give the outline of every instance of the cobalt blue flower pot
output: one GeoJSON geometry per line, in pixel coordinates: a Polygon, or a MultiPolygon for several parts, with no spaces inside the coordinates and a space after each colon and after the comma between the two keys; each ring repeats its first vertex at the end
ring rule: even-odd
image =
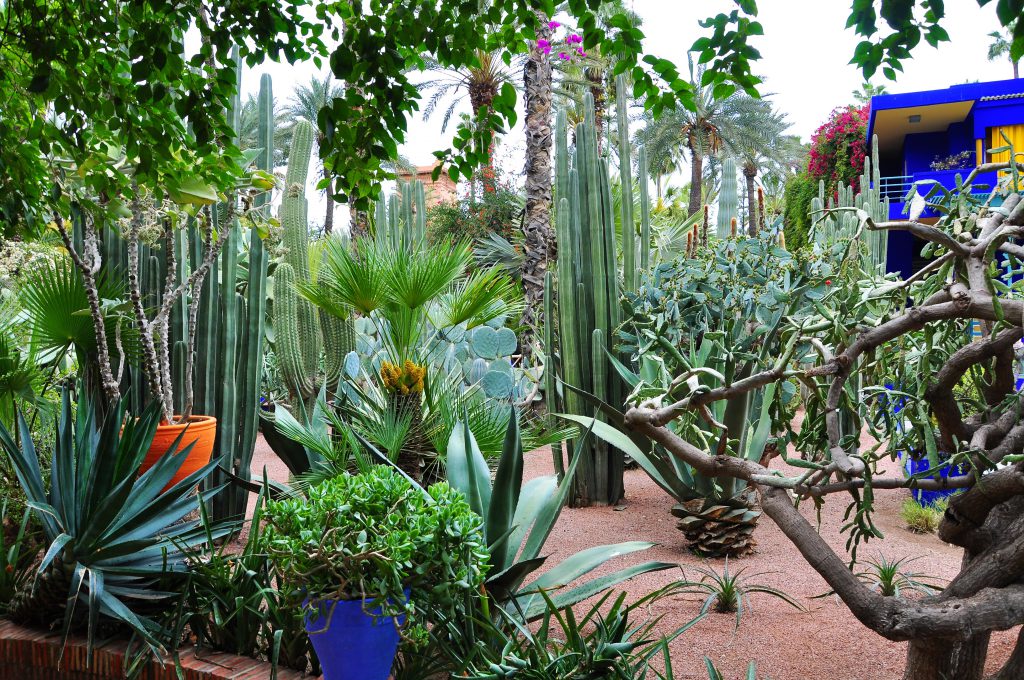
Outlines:
{"type": "Polygon", "coordinates": [[[364,610],[364,602],[360,600],[325,600],[304,603],[305,627],[315,650],[323,671],[323,680],[387,680],[394,662],[400,638],[398,628],[403,623],[404,617],[398,618],[397,625],[394,617],[382,616],[380,607],[368,612],[364,610]]]}
{"type": "MultiPolygon", "coordinates": [[[[918,488],[911,488],[912,496],[917,503],[922,506],[930,506],[962,489],[925,490],[918,488]]],[[[899,454],[908,477],[929,470],[929,463],[927,459],[916,460],[912,457],[906,456],[902,450],[899,454]]],[[[960,476],[966,474],[966,470],[961,466],[947,466],[939,470],[939,477],[946,478],[952,476],[960,476]]]]}

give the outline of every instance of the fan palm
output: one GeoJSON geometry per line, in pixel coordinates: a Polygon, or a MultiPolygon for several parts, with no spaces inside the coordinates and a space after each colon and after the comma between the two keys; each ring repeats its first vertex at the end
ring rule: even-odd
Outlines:
{"type": "MultiPolygon", "coordinates": [[[[378,368],[380,388],[386,396],[386,410],[410,420],[402,450],[398,452],[399,463],[407,473],[418,476],[423,472],[424,460],[430,452],[430,432],[424,426],[424,411],[429,408],[429,395],[425,401],[424,392],[430,388],[442,390],[442,384],[430,385],[426,373],[430,349],[439,335],[456,326],[472,329],[518,310],[518,306],[510,302],[515,296],[515,287],[509,277],[495,268],[473,269],[473,252],[469,243],[427,248],[421,243],[409,248],[363,238],[357,245],[358,257],[339,239],[331,239],[326,242],[317,286],[299,286],[300,293],[328,314],[343,317],[353,310],[370,319],[383,343],[384,352],[378,368]]],[[[363,398],[362,402],[369,403],[375,400],[363,398]]]]}
{"type": "Polygon", "coordinates": [[[1014,79],[1019,79],[1019,60],[1013,59],[1011,49],[1013,41],[1013,36],[1016,31],[1017,19],[1008,24],[1003,32],[995,31],[988,34],[992,39],[988,52],[988,57],[989,61],[994,61],[1007,56],[1010,60],[1012,65],[1014,79]]]}
{"type": "Polygon", "coordinates": [[[18,330],[14,323],[0,316],[0,422],[13,422],[16,408],[19,403],[36,403],[39,387],[44,379],[34,351],[30,345],[24,353],[20,347],[18,330]]]}
{"type": "MultiPolygon", "coordinates": [[[[92,386],[98,386],[100,381],[96,357],[98,352],[95,327],[88,312],[89,306],[85,286],[79,273],[68,260],[59,260],[55,263],[45,265],[28,276],[21,286],[19,298],[26,314],[26,327],[31,339],[32,350],[43,365],[58,364],[70,356],[74,357],[88,390],[92,386]]],[[[138,331],[132,322],[123,284],[115,277],[100,277],[97,282],[101,306],[107,328],[114,329],[108,336],[110,355],[118,357],[121,368],[130,363],[138,349],[138,331]]]]}

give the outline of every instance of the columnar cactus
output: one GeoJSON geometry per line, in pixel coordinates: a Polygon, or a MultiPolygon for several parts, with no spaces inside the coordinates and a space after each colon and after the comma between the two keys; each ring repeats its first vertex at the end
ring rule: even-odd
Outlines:
{"type": "Polygon", "coordinates": [[[320,311],[298,292],[298,286],[315,283],[311,259],[305,190],[314,134],[312,123],[302,120],[295,125],[280,212],[285,254],[274,275],[275,298],[273,312],[277,354],[282,375],[287,386],[296,415],[310,415],[313,404],[325,383],[332,393],[340,377],[345,356],[355,349],[354,319],[343,320],[320,311]],[[321,372],[321,357],[325,370],[321,372]]]}
{"type": "Polygon", "coordinates": [[[650,203],[649,194],[649,175],[646,151],[645,147],[640,147],[638,155],[638,166],[640,185],[641,234],[640,257],[640,269],[647,270],[651,265],[650,259],[651,243],[650,203]]]}
{"type": "MultiPolygon", "coordinates": [[[[218,435],[213,457],[221,462],[208,481],[212,487],[229,481],[220,467],[247,481],[256,439],[264,349],[268,255],[256,229],[243,230],[237,219],[222,224],[227,205],[211,206],[211,214],[226,241],[203,284],[194,332],[196,339],[195,363],[192,376],[185,375],[190,325],[185,298],[178,301],[172,311],[169,328],[173,350],[172,367],[176,412],[183,412],[187,380],[193,380],[194,412],[218,418],[218,435]],[[241,268],[239,258],[247,249],[248,269],[241,268]],[[237,293],[243,275],[245,294],[237,293]]],[[[167,258],[163,250],[140,246],[140,275],[145,305],[159,305],[167,272],[167,258]]],[[[270,76],[263,75],[259,96],[259,142],[261,149],[255,165],[266,172],[272,170],[273,142],[272,86],[270,76]]],[[[184,281],[202,257],[199,234],[195,228],[177,234],[173,250],[178,281],[184,281]]],[[[128,244],[114,229],[107,227],[103,235],[103,257],[107,276],[124,276],[128,255],[128,244]]],[[[245,512],[248,492],[234,485],[215,497],[211,511],[216,519],[239,517],[245,512]]],[[[126,366],[123,389],[127,387],[133,413],[144,409],[148,393],[140,366],[126,366]]],[[[269,206],[269,197],[263,194],[255,199],[255,207],[269,206]]],[[[237,126],[238,97],[228,117],[237,126]]]]}
{"type": "MultiPolygon", "coordinates": [[[[576,147],[570,151],[567,118],[564,111],[559,112],[556,123],[556,184],[559,201],[556,223],[558,250],[557,284],[558,292],[558,354],[562,380],[569,385],[591,393],[609,404],[623,403],[626,389],[605,347],[620,323],[618,246],[614,226],[607,167],[599,156],[592,99],[588,93],[585,97],[585,120],[575,128],[576,147]]],[[[588,439],[586,450],[581,453],[571,500],[576,505],[617,502],[622,496],[623,453],[588,439]]],[[[563,396],[566,412],[592,416],[593,410],[574,391],[566,389],[563,396]]],[[[627,153],[622,162],[627,165],[626,184],[632,184],[627,153]]],[[[632,224],[632,217],[624,217],[623,224],[632,224]]],[[[555,354],[555,347],[548,346],[549,354],[555,354]]]]}
{"type": "MultiPolygon", "coordinates": [[[[865,160],[864,169],[859,181],[860,192],[855,195],[853,187],[841,183],[833,194],[828,193],[823,180],[819,182],[818,196],[811,199],[811,208],[814,224],[813,236],[815,241],[823,246],[834,243],[836,239],[853,237],[861,222],[854,209],[863,209],[875,222],[888,220],[889,208],[888,198],[882,199],[880,192],[880,173],[878,167],[878,143],[877,136],[872,139],[872,154],[865,160]],[[826,213],[826,209],[838,211],[826,213]]],[[[887,256],[887,231],[866,231],[860,236],[866,245],[862,250],[863,263],[866,269],[875,270],[885,265],[887,256]]]]}
{"type": "Polygon", "coordinates": [[[734,222],[738,215],[738,202],[736,164],[734,159],[729,156],[722,160],[722,175],[717,214],[717,236],[721,239],[728,238],[735,230],[734,222]]]}
{"type": "Polygon", "coordinates": [[[412,182],[400,182],[397,191],[387,198],[381,197],[376,204],[375,215],[375,233],[378,244],[389,244],[395,248],[419,247],[426,242],[426,222],[425,189],[422,181],[417,180],[412,182]]]}
{"type": "MultiPolygon", "coordinates": [[[[617,124],[619,139],[619,170],[621,189],[621,221],[623,264],[623,276],[624,286],[627,291],[636,290],[639,281],[636,264],[637,257],[635,224],[633,217],[633,183],[631,161],[631,148],[627,111],[627,86],[624,74],[619,74],[616,81],[617,105],[617,124]]],[[[645,178],[641,175],[641,184],[645,178]]]]}

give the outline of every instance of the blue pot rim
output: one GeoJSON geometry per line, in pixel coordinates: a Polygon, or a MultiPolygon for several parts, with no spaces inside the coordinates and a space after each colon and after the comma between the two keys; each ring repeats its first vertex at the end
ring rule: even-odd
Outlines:
{"type": "MultiPolygon", "coordinates": [[[[391,621],[397,619],[399,626],[403,625],[405,620],[404,614],[394,615],[382,614],[379,605],[375,611],[367,611],[366,606],[373,599],[361,598],[344,599],[332,598],[311,598],[306,596],[302,604],[304,626],[308,635],[315,635],[326,634],[329,630],[337,604],[348,603],[360,603],[360,608],[365,617],[374,619],[375,623],[385,619],[391,621]],[[325,621],[323,628],[318,630],[310,630],[310,621],[325,621]]],[[[410,596],[410,588],[404,588],[404,594],[407,603],[410,596]]]]}

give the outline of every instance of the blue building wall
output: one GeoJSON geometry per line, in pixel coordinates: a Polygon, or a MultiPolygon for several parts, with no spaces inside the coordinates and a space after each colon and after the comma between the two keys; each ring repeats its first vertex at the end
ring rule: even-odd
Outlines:
{"type": "MultiPolygon", "coordinates": [[[[897,123],[898,127],[885,131],[902,136],[902,145],[882,149],[880,166],[884,190],[890,198],[890,219],[905,219],[903,198],[914,182],[935,181],[950,189],[955,187],[957,174],[964,176],[975,166],[979,139],[983,151],[1003,143],[990,144],[990,128],[1024,124],[1024,79],[962,84],[939,90],[875,96],[871,102],[871,113],[868,124],[868,139],[874,136],[877,112],[887,110],[905,110],[910,115],[918,111],[927,116],[927,107],[969,102],[971,107],[962,120],[952,121],[944,131],[915,133],[908,117],[897,123]],[[936,171],[930,167],[936,158],[944,158],[968,151],[972,156],[960,169],[936,171]]],[[[887,271],[899,273],[904,278],[912,274],[916,260],[920,264],[921,242],[905,232],[889,232],[887,271]]],[[[997,181],[994,172],[976,178],[978,190],[997,181]]],[[[935,216],[925,212],[924,218],[935,216]]],[[[894,124],[889,116],[887,125],[894,124]]]]}
{"type": "Polygon", "coordinates": [[[944,131],[939,132],[912,134],[906,136],[903,149],[903,174],[909,175],[930,170],[933,162],[937,156],[944,157],[949,155],[948,150],[950,146],[950,135],[944,131]]]}

